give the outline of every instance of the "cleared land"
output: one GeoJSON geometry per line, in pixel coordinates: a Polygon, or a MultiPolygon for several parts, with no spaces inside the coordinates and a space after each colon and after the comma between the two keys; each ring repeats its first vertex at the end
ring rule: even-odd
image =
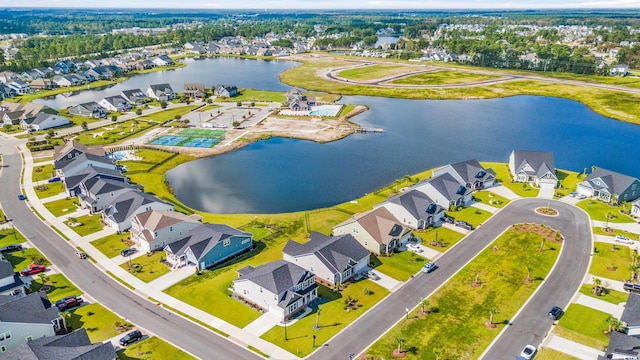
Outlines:
{"type": "Polygon", "coordinates": [[[420,85],[431,85],[454,84],[467,83],[493,80],[501,78],[500,76],[496,76],[481,74],[459,71],[452,71],[443,70],[439,71],[427,72],[395,80],[390,83],[397,84],[420,85]]]}
{"type": "Polygon", "coordinates": [[[368,66],[363,66],[341,71],[337,74],[341,77],[356,80],[373,80],[395,75],[403,74],[416,69],[413,67],[398,65],[372,65],[368,66]]]}

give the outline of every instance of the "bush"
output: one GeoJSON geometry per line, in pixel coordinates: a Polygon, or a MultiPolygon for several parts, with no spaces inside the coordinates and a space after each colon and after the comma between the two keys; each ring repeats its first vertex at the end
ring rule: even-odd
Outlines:
{"type": "Polygon", "coordinates": [[[115,114],[111,116],[111,120],[114,122],[117,121],[118,115],[115,114]]]}
{"type": "Polygon", "coordinates": [[[160,102],[160,106],[162,109],[166,109],[167,105],[167,102],[163,100],[163,101],[160,102]]]}
{"type": "Polygon", "coordinates": [[[135,113],[137,115],[141,115],[142,113],[142,109],[137,109],[135,113]]]}

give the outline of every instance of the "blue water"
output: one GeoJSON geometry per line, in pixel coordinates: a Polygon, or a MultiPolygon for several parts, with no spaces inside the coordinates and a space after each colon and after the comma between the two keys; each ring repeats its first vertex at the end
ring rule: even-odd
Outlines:
{"type": "Polygon", "coordinates": [[[597,165],[640,178],[640,153],[637,149],[640,126],[613,120],[595,113],[581,103],[560,98],[524,96],[487,100],[411,100],[356,96],[342,98],[341,103],[369,105],[370,110],[351,119],[363,127],[384,128],[383,134],[355,134],[339,141],[323,144],[300,140],[276,138],[251,144],[237,151],[180,165],[168,173],[167,177],[179,199],[194,208],[216,213],[277,213],[324,207],[355,199],[390,183],[395,179],[441,165],[473,158],[483,161],[508,162],[508,155],[513,149],[544,150],[554,152],[556,167],[577,171],[597,165]]]}

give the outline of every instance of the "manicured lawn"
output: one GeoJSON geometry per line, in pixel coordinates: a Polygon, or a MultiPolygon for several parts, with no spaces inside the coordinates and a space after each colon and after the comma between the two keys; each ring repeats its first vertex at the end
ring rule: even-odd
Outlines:
{"type": "Polygon", "coordinates": [[[7,229],[0,229],[0,247],[3,247],[9,244],[15,244],[22,243],[26,241],[26,239],[17,229],[13,228],[7,229]]]}
{"type": "Polygon", "coordinates": [[[49,183],[37,186],[34,187],[36,194],[38,198],[43,199],[53,196],[57,195],[64,191],[64,184],[61,182],[56,182],[52,183],[49,183]]]}
{"type": "MultiPolygon", "coordinates": [[[[35,248],[26,248],[20,251],[4,254],[5,259],[9,261],[12,265],[15,271],[19,272],[34,263],[34,259],[44,259],[44,264],[50,267],[51,263],[35,248]]],[[[40,275],[34,275],[34,278],[38,276],[40,275]]]]}
{"type": "Polygon", "coordinates": [[[535,357],[536,360],[579,360],[579,359],[561,352],[550,348],[540,348],[535,357]]]}
{"type": "Polygon", "coordinates": [[[606,320],[610,315],[606,313],[578,304],[571,304],[566,310],[566,312],[560,320],[555,328],[554,332],[561,337],[595,348],[602,351],[608,342],[610,340],[602,333],[607,330],[609,325],[606,320]]]}
{"type": "Polygon", "coordinates": [[[371,255],[371,263],[375,265],[375,269],[399,281],[406,281],[413,275],[420,271],[421,269],[428,260],[421,256],[409,251],[405,251],[396,253],[391,256],[377,256],[371,255]]]}
{"type": "Polygon", "coordinates": [[[173,360],[190,360],[195,358],[183,351],[175,347],[163,340],[154,336],[150,338],[137,342],[117,352],[118,360],[152,359],[173,360]]]}
{"type": "Polygon", "coordinates": [[[128,174],[131,182],[144,185],[145,192],[150,193],[160,198],[172,199],[175,204],[179,204],[180,203],[165,185],[164,178],[167,171],[181,164],[194,159],[193,157],[185,155],[178,155],[174,157],[158,166],[149,172],[145,172],[133,174],[128,174]]]}
{"type": "Polygon", "coordinates": [[[136,161],[121,161],[117,163],[126,167],[128,173],[133,172],[145,172],[155,165],[155,164],[136,161]]]}
{"type": "Polygon", "coordinates": [[[138,119],[115,123],[99,128],[83,132],[75,139],[84,145],[92,145],[111,144],[137,134],[158,124],[152,121],[140,121],[141,118],[138,119]]]}
{"type": "Polygon", "coordinates": [[[423,231],[417,231],[413,234],[418,237],[422,240],[422,245],[423,245],[442,252],[447,250],[457,243],[466,236],[459,232],[443,227],[436,228],[429,228],[423,231]],[[437,240],[441,245],[430,243],[437,240]]]}
{"type": "Polygon", "coordinates": [[[594,286],[589,284],[585,284],[581,286],[580,291],[582,294],[615,304],[618,304],[627,301],[629,294],[625,292],[618,291],[609,289],[607,289],[605,294],[598,296],[594,294],[592,290],[594,286]]]}
{"type": "Polygon", "coordinates": [[[508,164],[503,163],[491,162],[480,162],[486,168],[491,168],[495,171],[496,175],[496,179],[504,186],[508,188],[512,191],[519,196],[524,197],[535,197],[539,194],[539,189],[533,188],[527,184],[519,183],[511,183],[511,176],[510,172],[508,168],[508,164]]]}
{"type": "Polygon", "coordinates": [[[52,156],[45,156],[43,157],[34,157],[33,161],[35,162],[33,163],[37,163],[49,161],[53,161],[54,159],[54,157],[52,156]]]}
{"type": "Polygon", "coordinates": [[[406,73],[413,69],[409,67],[400,65],[370,65],[372,66],[367,66],[344,70],[337,74],[341,77],[356,80],[367,80],[378,79],[384,77],[393,75],[406,73]]]}
{"type": "Polygon", "coordinates": [[[218,105],[205,105],[205,106],[197,110],[200,112],[203,112],[211,110],[220,108],[222,106],[218,105]]]}
{"type": "Polygon", "coordinates": [[[581,173],[564,170],[556,170],[556,175],[560,183],[560,187],[555,190],[555,195],[566,196],[571,192],[576,190],[578,183],[584,180],[585,176],[581,175],[581,173]]]}
{"type": "Polygon", "coordinates": [[[187,106],[183,106],[170,109],[166,109],[161,111],[146,115],[141,116],[135,119],[144,121],[147,120],[159,122],[163,122],[175,119],[175,116],[178,115],[183,116],[188,113],[199,107],[201,105],[189,105],[187,106]]]}
{"type": "Polygon", "coordinates": [[[124,269],[127,270],[136,277],[145,282],[149,282],[171,271],[170,270],[169,266],[159,261],[164,260],[165,252],[163,251],[159,251],[150,256],[143,255],[131,260],[133,266],[131,269],[128,261],[120,266],[124,269]]]}
{"type": "Polygon", "coordinates": [[[332,233],[334,226],[350,218],[351,215],[342,211],[331,209],[323,209],[319,211],[313,211],[307,212],[310,228],[314,230],[322,233],[328,235],[332,233]]]}
{"type": "Polygon", "coordinates": [[[252,236],[253,241],[259,241],[264,238],[272,234],[273,230],[261,224],[254,224],[254,225],[247,227],[243,228],[242,231],[250,233],[254,236],[252,236]]]}
{"type": "Polygon", "coordinates": [[[121,251],[129,246],[124,240],[129,236],[125,234],[118,234],[116,233],[91,242],[91,244],[109,258],[112,258],[120,254],[121,251]]]}
{"type": "Polygon", "coordinates": [[[312,337],[316,335],[316,347],[320,346],[356,319],[390,293],[384,288],[367,279],[350,284],[339,295],[321,285],[319,289],[319,294],[322,298],[320,305],[314,307],[314,312],[299,320],[295,323],[287,327],[288,342],[284,338],[284,327],[276,326],[260,337],[275,344],[302,358],[314,351],[312,337]],[[345,300],[349,297],[357,299],[358,308],[345,310],[345,300]],[[321,328],[320,330],[313,330],[317,316],[317,308],[321,309],[318,323],[321,328]],[[365,289],[369,289],[373,293],[365,294],[365,289]]]}
{"type": "MultiPolygon", "coordinates": [[[[51,302],[54,302],[61,299],[65,297],[74,295],[78,296],[83,293],[65,277],[61,274],[54,274],[48,276],[48,280],[46,282],[50,289],[47,293],[48,297],[51,302]]],[[[30,289],[34,292],[39,291],[42,286],[42,279],[39,279],[32,282],[30,289]]]]}
{"type": "Polygon", "coordinates": [[[622,206],[612,206],[602,201],[590,199],[586,199],[578,202],[576,205],[586,211],[592,220],[607,221],[610,223],[631,223],[635,221],[632,218],[620,213],[622,206]]]}
{"type": "Polygon", "coordinates": [[[116,330],[116,322],[124,323],[124,321],[98,303],[94,303],[92,304],[88,304],[71,311],[71,316],[68,322],[69,326],[73,329],[85,328],[92,343],[101,342],[116,336],[118,333],[116,330]]]}
{"type": "Polygon", "coordinates": [[[483,204],[498,208],[502,208],[508,204],[509,200],[488,190],[482,190],[484,191],[479,191],[473,194],[473,199],[483,204]]]}
{"type": "Polygon", "coordinates": [[[45,203],[44,205],[54,216],[58,217],[75,212],[79,209],[76,205],[77,203],[79,206],[78,200],[75,196],[74,198],[61,199],[45,203]]]}
{"type": "Polygon", "coordinates": [[[448,216],[457,220],[461,220],[465,221],[473,226],[474,228],[483,223],[491,217],[492,213],[487,211],[472,207],[468,207],[458,211],[450,211],[446,212],[447,216],[448,216]]]}
{"type": "Polygon", "coordinates": [[[630,239],[634,240],[638,240],[640,237],[640,235],[633,233],[627,231],[623,229],[615,229],[613,224],[613,226],[609,226],[609,228],[614,231],[609,232],[605,231],[604,231],[602,227],[594,227],[592,228],[592,232],[596,235],[614,236],[618,235],[622,235],[627,237],[630,239]]]}
{"type": "Polygon", "coordinates": [[[35,182],[40,181],[47,180],[53,177],[55,177],[55,169],[53,164],[44,164],[46,165],[34,166],[32,177],[32,181],[35,182]]]}
{"type": "Polygon", "coordinates": [[[427,85],[455,84],[491,80],[501,78],[498,76],[487,75],[481,74],[471,73],[460,71],[451,71],[444,70],[439,71],[423,73],[395,80],[391,83],[400,84],[427,85]]]}
{"type": "Polygon", "coordinates": [[[140,162],[144,162],[156,164],[164,161],[176,153],[157,150],[149,149],[137,149],[134,154],[136,156],[141,158],[140,162]]]}
{"type": "Polygon", "coordinates": [[[600,242],[596,242],[594,246],[596,250],[592,258],[591,267],[590,265],[589,273],[597,277],[621,281],[624,281],[629,279],[631,272],[629,268],[632,263],[632,251],[629,247],[622,245],[615,245],[618,250],[612,250],[614,245],[612,244],[600,242]]]}
{"type": "Polygon", "coordinates": [[[64,222],[74,231],[81,236],[85,236],[102,230],[103,228],[101,221],[101,214],[96,214],[94,215],[87,215],[76,218],[77,223],[82,224],[77,226],[70,226],[71,221],[68,220],[64,222]]]}
{"type": "Polygon", "coordinates": [[[286,93],[282,92],[262,90],[250,89],[240,89],[240,95],[232,98],[217,98],[216,101],[235,102],[255,102],[259,101],[264,102],[273,102],[284,103],[286,99],[286,93]]]}
{"type": "Polygon", "coordinates": [[[546,277],[558,255],[561,244],[547,242],[547,247],[543,253],[537,251],[541,241],[541,236],[531,232],[508,230],[481,253],[429,298],[431,312],[425,316],[418,315],[419,307],[409,314],[409,319],[403,319],[369,349],[365,354],[379,358],[392,358],[392,351],[398,347],[396,338],[401,337],[405,339],[404,349],[411,349],[411,358],[434,359],[433,349],[444,349],[447,359],[476,359],[500,332],[540,284],[540,278],[546,277]],[[497,328],[489,328],[484,324],[489,321],[491,308],[496,308],[499,312],[492,318],[497,328]],[[527,259],[528,265],[532,267],[532,283],[526,283],[527,271],[522,259],[527,259]],[[472,286],[478,273],[481,286],[472,286]]]}

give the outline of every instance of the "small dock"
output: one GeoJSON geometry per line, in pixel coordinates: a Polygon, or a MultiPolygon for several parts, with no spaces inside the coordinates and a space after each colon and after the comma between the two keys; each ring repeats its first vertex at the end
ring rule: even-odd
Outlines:
{"type": "Polygon", "coordinates": [[[359,127],[355,129],[355,132],[360,133],[382,133],[385,131],[381,128],[369,128],[359,127]]]}

